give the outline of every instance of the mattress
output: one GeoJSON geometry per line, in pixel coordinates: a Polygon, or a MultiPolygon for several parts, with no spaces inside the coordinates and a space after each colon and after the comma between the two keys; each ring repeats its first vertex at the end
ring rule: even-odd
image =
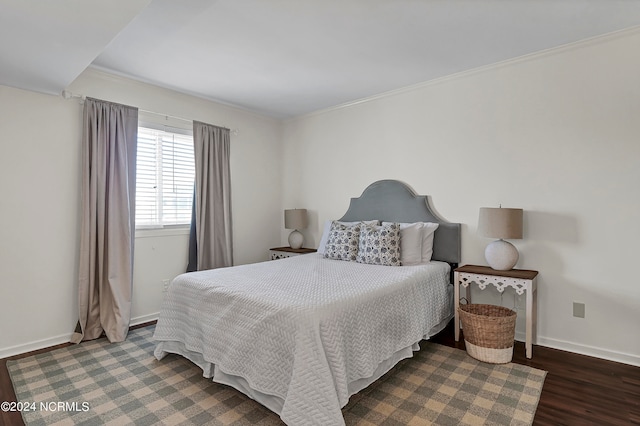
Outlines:
{"type": "Polygon", "coordinates": [[[371,265],[325,259],[320,254],[309,254],[275,261],[183,274],[171,283],[164,300],[154,336],[157,342],[155,356],[160,360],[168,353],[176,353],[186,357],[202,368],[204,376],[235,387],[279,414],[284,422],[291,425],[321,424],[344,425],[341,409],[352,395],[379,377],[401,359],[411,356],[417,342],[441,328],[452,316],[448,263],[432,262],[423,265],[394,267],[371,265]]]}

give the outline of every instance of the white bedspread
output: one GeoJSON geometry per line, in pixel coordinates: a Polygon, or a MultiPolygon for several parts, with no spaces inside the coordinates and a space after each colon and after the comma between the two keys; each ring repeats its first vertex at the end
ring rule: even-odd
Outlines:
{"type": "Polygon", "coordinates": [[[399,350],[410,346],[428,335],[430,329],[452,315],[447,293],[449,265],[440,261],[416,266],[389,267],[323,259],[318,253],[279,260],[181,275],[172,282],[165,297],[154,336],[158,343],[154,355],[160,360],[169,352],[180,353],[202,367],[206,377],[214,377],[214,367],[227,374],[243,377],[252,389],[282,399],[281,419],[289,425],[338,425],[345,424],[340,410],[349,400],[348,384],[359,379],[370,377],[379,365],[399,350]]]}

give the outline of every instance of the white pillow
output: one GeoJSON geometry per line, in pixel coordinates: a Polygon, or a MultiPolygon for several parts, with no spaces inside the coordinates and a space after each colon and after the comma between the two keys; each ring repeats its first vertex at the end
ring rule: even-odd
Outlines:
{"type": "Polygon", "coordinates": [[[438,223],[424,222],[424,225],[422,229],[423,238],[422,241],[422,263],[430,262],[433,254],[433,248],[434,234],[439,225],[438,223]]]}
{"type": "MultiPolygon", "coordinates": [[[[324,255],[326,250],[325,251],[327,241],[329,234],[331,228],[332,220],[326,221],[323,229],[323,233],[318,247],[316,252],[324,255]]],[[[373,220],[371,221],[362,221],[366,224],[373,225],[379,225],[379,220],[373,220]]],[[[340,224],[347,225],[351,225],[359,223],[359,220],[354,222],[339,222],[340,224]]]]}
{"type": "MultiPolygon", "coordinates": [[[[403,266],[416,265],[422,263],[422,257],[423,231],[424,223],[422,222],[417,222],[415,223],[400,223],[400,253],[401,263],[403,266]]],[[[383,222],[383,225],[391,224],[393,222],[383,222]]]]}
{"type": "MultiPolygon", "coordinates": [[[[430,262],[433,252],[433,243],[435,230],[439,227],[439,223],[423,222],[417,222],[413,223],[400,223],[400,236],[401,240],[400,244],[402,265],[412,265],[430,262]]],[[[382,222],[385,224],[390,222],[382,222]]]]}

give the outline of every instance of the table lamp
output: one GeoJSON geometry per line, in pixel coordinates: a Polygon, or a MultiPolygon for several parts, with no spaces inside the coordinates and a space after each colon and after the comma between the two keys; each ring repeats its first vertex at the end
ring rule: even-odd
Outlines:
{"type": "Polygon", "coordinates": [[[523,235],[523,210],[512,208],[492,208],[484,207],[480,208],[478,232],[482,236],[492,238],[499,238],[487,246],[485,252],[485,259],[491,267],[496,270],[510,270],[515,266],[519,258],[519,253],[515,246],[504,239],[522,239],[523,235]]]}
{"type": "Polygon", "coordinates": [[[288,238],[288,241],[291,248],[298,249],[302,247],[304,240],[303,234],[298,231],[299,229],[303,229],[307,227],[307,209],[291,209],[284,211],[285,229],[293,229],[288,238]]]}

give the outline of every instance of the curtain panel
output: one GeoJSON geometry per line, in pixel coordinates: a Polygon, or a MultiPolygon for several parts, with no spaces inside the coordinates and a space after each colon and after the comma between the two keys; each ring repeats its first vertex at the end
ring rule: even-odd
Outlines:
{"type": "Polygon", "coordinates": [[[230,158],[230,130],[228,129],[194,121],[194,151],[196,176],[194,200],[194,211],[191,230],[188,271],[210,269],[229,266],[233,265],[231,205],[230,158]]]}
{"type": "Polygon", "coordinates": [[[100,337],[103,331],[111,343],[125,340],[130,324],[135,230],[135,197],[138,108],[87,98],[84,103],[82,143],[82,212],[78,283],[79,322],[71,341],[75,343],[100,337]]]}

